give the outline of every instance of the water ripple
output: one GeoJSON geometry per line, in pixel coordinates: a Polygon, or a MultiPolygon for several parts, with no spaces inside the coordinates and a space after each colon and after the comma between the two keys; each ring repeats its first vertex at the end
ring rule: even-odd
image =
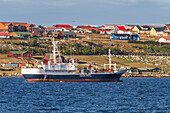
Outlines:
{"type": "Polygon", "coordinates": [[[170,95],[169,97],[170,91],[170,78],[123,78],[124,82],[118,83],[113,83],[109,82],[101,83],[96,82],[92,83],[91,82],[87,83],[86,82],[82,83],[63,83],[65,82],[59,83],[31,83],[26,81],[22,78],[0,78],[0,109],[2,113],[24,113],[28,113],[32,112],[37,113],[54,113],[58,112],[69,113],[71,112],[76,113],[82,113],[86,112],[91,113],[97,112],[98,113],[106,113],[104,112],[111,113],[134,113],[138,112],[143,113],[147,112],[156,113],[166,113],[170,112],[170,95]]]}

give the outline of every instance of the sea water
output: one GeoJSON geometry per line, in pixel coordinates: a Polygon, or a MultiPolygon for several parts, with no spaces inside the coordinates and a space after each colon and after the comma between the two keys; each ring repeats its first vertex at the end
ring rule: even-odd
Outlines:
{"type": "Polygon", "coordinates": [[[70,83],[72,82],[38,83],[32,83],[28,82],[23,78],[0,78],[0,113],[54,113],[58,112],[62,113],[95,113],[93,112],[102,113],[129,113],[133,112],[148,113],[170,113],[170,78],[121,78],[122,82],[78,82],[70,83]]]}

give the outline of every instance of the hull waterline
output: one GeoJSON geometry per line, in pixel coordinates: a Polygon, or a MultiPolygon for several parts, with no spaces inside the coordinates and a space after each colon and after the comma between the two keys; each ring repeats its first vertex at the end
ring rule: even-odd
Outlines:
{"type": "Polygon", "coordinates": [[[67,75],[68,74],[61,75],[63,74],[58,75],[52,74],[24,74],[23,75],[26,80],[30,82],[122,82],[122,80],[120,80],[121,75],[127,71],[128,70],[124,70],[120,71],[116,73],[105,73],[95,74],[97,73],[91,74],[82,75],[80,74],[73,74],[67,75]]]}

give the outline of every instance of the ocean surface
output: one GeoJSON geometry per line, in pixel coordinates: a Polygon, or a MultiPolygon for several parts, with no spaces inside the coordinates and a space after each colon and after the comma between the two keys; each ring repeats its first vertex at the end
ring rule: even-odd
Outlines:
{"type": "Polygon", "coordinates": [[[54,83],[32,83],[28,82],[23,78],[0,78],[0,113],[57,113],[55,112],[64,113],[95,113],[93,112],[100,113],[170,113],[170,78],[121,78],[122,82],[80,82],[70,83],[66,82],[54,83]]]}

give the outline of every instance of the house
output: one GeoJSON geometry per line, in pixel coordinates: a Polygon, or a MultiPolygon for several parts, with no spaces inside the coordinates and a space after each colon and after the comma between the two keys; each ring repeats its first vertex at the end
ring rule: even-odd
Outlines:
{"type": "Polygon", "coordinates": [[[6,55],[9,57],[20,57],[31,58],[32,56],[33,55],[29,52],[25,51],[11,51],[6,55]]]}
{"type": "Polygon", "coordinates": [[[0,22],[0,32],[28,32],[32,33],[33,30],[35,25],[33,24],[24,23],[18,22],[0,22]]]}
{"type": "Polygon", "coordinates": [[[170,27],[170,24],[164,24],[164,26],[169,27],[170,27]]]}
{"type": "Polygon", "coordinates": [[[158,39],[158,42],[161,43],[166,43],[170,44],[170,37],[162,37],[158,39]]]}
{"type": "Polygon", "coordinates": [[[125,29],[128,31],[132,31],[133,27],[131,26],[125,26],[125,29]]]}
{"type": "Polygon", "coordinates": [[[14,37],[22,37],[27,38],[31,37],[32,34],[27,32],[13,32],[9,34],[11,35],[9,36],[14,37]]]}
{"type": "MultiPolygon", "coordinates": [[[[42,60],[44,61],[45,65],[47,65],[49,61],[52,63],[54,63],[53,53],[46,53],[43,58],[42,60]]],[[[62,62],[60,61],[61,59],[63,63],[64,61],[65,63],[65,59],[62,55],[60,59],[58,54],[56,57],[56,61],[58,62],[62,62]]]]}
{"type": "Polygon", "coordinates": [[[168,28],[168,31],[170,31],[170,25],[168,28]]]}
{"type": "Polygon", "coordinates": [[[57,28],[63,28],[68,29],[72,29],[74,28],[70,25],[64,24],[55,24],[57,25],[53,25],[57,28]]]}
{"type": "Polygon", "coordinates": [[[119,40],[131,40],[129,39],[136,40],[140,40],[140,37],[137,35],[123,34],[113,34],[109,37],[112,39],[119,40]]]}
{"type": "Polygon", "coordinates": [[[99,28],[102,30],[115,30],[115,26],[113,25],[103,25],[99,28]]]}
{"type": "Polygon", "coordinates": [[[149,26],[145,25],[141,26],[142,31],[141,29],[140,33],[145,34],[149,34],[151,29],[149,26]]]}
{"type": "Polygon", "coordinates": [[[161,27],[163,26],[159,27],[153,27],[150,32],[150,35],[163,35],[165,30],[167,30],[167,27],[165,26],[161,27]]]}
{"type": "Polygon", "coordinates": [[[89,25],[84,25],[86,26],[81,25],[79,26],[77,26],[76,29],[87,29],[85,28],[89,29],[87,28],[93,28],[89,25]]]}
{"type": "Polygon", "coordinates": [[[116,32],[120,34],[126,33],[127,30],[126,30],[125,26],[116,26],[115,31],[116,32]]]}
{"type": "Polygon", "coordinates": [[[99,34],[111,34],[110,30],[97,30],[101,33],[99,34]]]}
{"type": "Polygon", "coordinates": [[[138,25],[136,25],[133,29],[132,31],[136,31],[136,32],[140,33],[141,29],[142,30],[140,26],[138,25]]]}
{"type": "Polygon", "coordinates": [[[56,37],[54,37],[59,39],[62,38],[62,39],[65,38],[69,38],[67,39],[72,38],[76,38],[76,33],[71,31],[60,31],[56,37]]]}
{"type": "Polygon", "coordinates": [[[10,38],[10,35],[9,34],[4,32],[0,32],[0,38],[10,38]]]}

